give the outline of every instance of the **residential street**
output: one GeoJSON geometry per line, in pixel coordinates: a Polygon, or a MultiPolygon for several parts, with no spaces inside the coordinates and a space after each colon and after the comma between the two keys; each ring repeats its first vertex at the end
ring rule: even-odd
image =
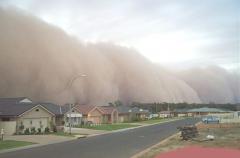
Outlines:
{"type": "Polygon", "coordinates": [[[113,133],[75,140],[67,142],[49,145],[22,150],[17,151],[8,153],[0,154],[0,158],[51,158],[49,157],[56,158],[127,158],[155,144],[173,134],[178,131],[176,127],[189,124],[195,123],[198,121],[190,118],[185,120],[180,120],[172,122],[165,123],[149,126],[133,129],[120,132],[113,133]]]}

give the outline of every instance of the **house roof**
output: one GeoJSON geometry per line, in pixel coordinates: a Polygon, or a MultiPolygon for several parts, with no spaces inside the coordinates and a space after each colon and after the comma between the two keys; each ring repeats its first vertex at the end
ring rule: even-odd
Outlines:
{"type": "Polygon", "coordinates": [[[14,98],[0,98],[0,103],[6,103],[4,104],[12,103],[16,103],[14,104],[21,103],[32,103],[32,101],[26,97],[18,97],[14,98]],[[25,99],[26,101],[26,99],[30,101],[31,102],[23,102],[25,99]]]}
{"type": "Polygon", "coordinates": [[[97,106],[87,105],[76,105],[75,107],[78,111],[84,115],[87,115],[90,111],[96,107],[97,106]]]}
{"type": "Polygon", "coordinates": [[[202,107],[204,108],[197,108],[188,110],[188,112],[229,112],[227,111],[222,109],[214,108],[202,107]]]}
{"type": "Polygon", "coordinates": [[[0,102],[0,116],[4,117],[5,116],[11,116],[15,117],[20,115],[25,112],[31,109],[36,106],[37,106],[37,104],[29,103],[15,103],[7,102],[3,103],[5,102],[0,102]]]}
{"type": "Polygon", "coordinates": [[[124,114],[129,113],[129,111],[131,108],[132,107],[124,106],[118,106],[117,109],[119,114],[124,114]]]}
{"type": "Polygon", "coordinates": [[[169,111],[163,111],[159,112],[159,114],[171,114],[173,112],[169,111]]]}
{"type": "Polygon", "coordinates": [[[174,112],[181,113],[186,113],[190,110],[185,108],[184,108],[182,109],[175,109],[174,112]]]}
{"type": "Polygon", "coordinates": [[[136,107],[134,107],[130,109],[130,112],[135,113],[149,113],[149,110],[143,109],[136,107]]]}
{"type": "Polygon", "coordinates": [[[25,97],[19,97],[17,98],[0,98],[0,116],[3,117],[9,116],[16,117],[31,109],[36,106],[40,105],[51,113],[55,115],[59,115],[64,113],[68,110],[67,109],[66,107],[61,107],[51,103],[34,103],[29,99],[25,97]]]}
{"type": "Polygon", "coordinates": [[[99,110],[100,109],[103,114],[111,114],[114,110],[118,110],[114,107],[108,106],[98,106],[99,110]]]}
{"type": "Polygon", "coordinates": [[[69,109],[69,107],[67,105],[63,106],[59,106],[55,104],[51,103],[39,103],[39,104],[51,112],[56,115],[61,115],[66,113],[69,109]]]}

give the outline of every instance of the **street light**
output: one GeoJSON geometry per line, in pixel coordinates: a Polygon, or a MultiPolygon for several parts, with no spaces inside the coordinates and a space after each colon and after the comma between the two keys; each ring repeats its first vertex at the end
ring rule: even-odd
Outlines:
{"type": "MultiPolygon", "coordinates": [[[[73,77],[67,85],[65,89],[66,91],[66,89],[70,89],[72,86],[73,82],[77,79],[81,77],[87,77],[87,75],[83,74],[79,75],[77,75],[73,77]]],[[[72,121],[72,117],[71,119],[72,115],[72,106],[73,106],[75,105],[70,103],[69,105],[70,109],[70,111],[69,116],[70,114],[69,121],[69,134],[71,135],[72,121]]]]}

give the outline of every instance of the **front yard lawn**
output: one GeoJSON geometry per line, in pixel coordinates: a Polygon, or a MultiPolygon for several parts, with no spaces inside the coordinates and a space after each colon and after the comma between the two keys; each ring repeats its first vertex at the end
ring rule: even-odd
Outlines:
{"type": "Polygon", "coordinates": [[[91,126],[83,126],[79,128],[85,128],[97,130],[102,130],[111,131],[121,129],[133,127],[136,127],[140,125],[136,125],[125,123],[121,123],[119,124],[106,124],[91,126]]]}
{"type": "Polygon", "coordinates": [[[53,133],[53,135],[59,136],[72,137],[76,137],[74,136],[78,134],[73,133],[72,134],[66,133],[62,131],[58,131],[60,132],[53,133]]]}
{"type": "Polygon", "coordinates": [[[0,141],[0,150],[8,149],[20,147],[34,144],[36,143],[21,141],[7,140],[3,140],[5,141],[0,141]]]}

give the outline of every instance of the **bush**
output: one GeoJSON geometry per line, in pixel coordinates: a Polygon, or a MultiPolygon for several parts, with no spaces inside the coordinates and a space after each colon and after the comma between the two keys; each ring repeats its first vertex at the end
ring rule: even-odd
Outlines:
{"type": "Polygon", "coordinates": [[[28,128],[27,127],[24,131],[25,136],[26,135],[29,135],[30,133],[30,129],[28,128]]]}
{"type": "Polygon", "coordinates": [[[47,127],[46,127],[44,132],[47,133],[51,132],[49,131],[51,130],[47,127]]]}
{"type": "Polygon", "coordinates": [[[41,132],[41,128],[38,128],[37,131],[38,134],[41,134],[42,130],[41,132]]]}
{"type": "Polygon", "coordinates": [[[19,127],[19,130],[22,131],[24,130],[24,126],[22,122],[21,123],[19,127]]]}
{"type": "Polygon", "coordinates": [[[57,132],[57,128],[56,125],[53,125],[53,132],[56,133],[57,132]]]}
{"type": "Polygon", "coordinates": [[[35,127],[31,127],[31,134],[35,134],[36,132],[36,131],[35,127]]]}

